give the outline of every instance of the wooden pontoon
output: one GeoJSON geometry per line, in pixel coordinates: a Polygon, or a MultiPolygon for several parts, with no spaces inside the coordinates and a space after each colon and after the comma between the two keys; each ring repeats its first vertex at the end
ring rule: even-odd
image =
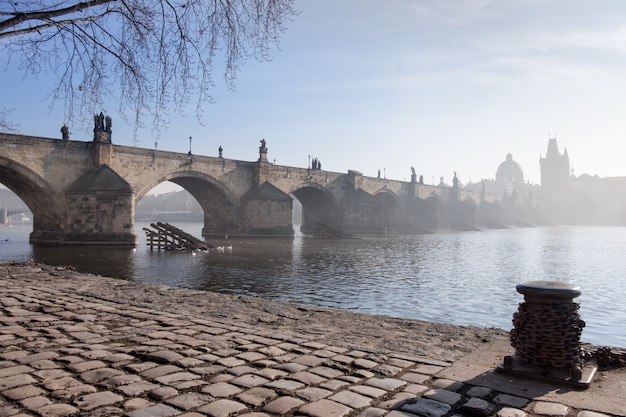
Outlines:
{"type": "Polygon", "coordinates": [[[149,224],[153,229],[144,227],[143,229],[146,234],[147,239],[147,243],[151,250],[155,249],[160,250],[202,250],[207,251],[213,246],[199,239],[168,223],[157,222],[149,224]]]}

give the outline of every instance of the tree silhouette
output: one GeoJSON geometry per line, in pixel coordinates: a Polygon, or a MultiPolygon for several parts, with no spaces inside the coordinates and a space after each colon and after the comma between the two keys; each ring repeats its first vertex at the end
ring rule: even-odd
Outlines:
{"type": "Polygon", "coordinates": [[[13,110],[14,109],[4,108],[0,108],[0,129],[6,132],[15,132],[17,129],[16,125],[11,122],[10,119],[9,115],[13,110]]]}
{"type": "Polygon", "coordinates": [[[120,116],[134,124],[135,131],[149,119],[156,132],[160,131],[168,114],[183,110],[190,102],[195,103],[196,115],[200,118],[203,104],[213,102],[210,91],[214,86],[214,66],[223,66],[223,78],[228,88],[233,89],[239,67],[249,58],[268,61],[272,47],[276,47],[289,19],[297,15],[291,0],[98,0],[81,2],[65,0],[9,0],[0,3],[0,48],[8,65],[13,59],[25,75],[53,74],[57,82],[48,93],[51,104],[63,102],[67,120],[86,121],[107,102],[115,101],[120,116]]]}

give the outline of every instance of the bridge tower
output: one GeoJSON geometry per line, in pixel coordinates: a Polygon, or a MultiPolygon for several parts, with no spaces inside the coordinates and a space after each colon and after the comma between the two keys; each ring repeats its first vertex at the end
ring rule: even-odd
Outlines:
{"type": "Polygon", "coordinates": [[[560,155],[556,138],[550,138],[545,158],[540,156],[541,180],[541,199],[544,215],[547,221],[551,223],[560,224],[567,223],[567,219],[568,207],[571,207],[570,190],[570,163],[567,148],[560,155]]]}

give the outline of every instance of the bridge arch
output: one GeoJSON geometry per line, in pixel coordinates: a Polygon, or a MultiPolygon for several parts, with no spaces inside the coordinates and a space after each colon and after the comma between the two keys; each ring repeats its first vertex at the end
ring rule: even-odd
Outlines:
{"type": "Polygon", "coordinates": [[[416,197],[408,201],[406,205],[406,214],[405,218],[408,223],[404,226],[406,230],[413,230],[420,233],[429,232],[433,232],[439,230],[441,221],[444,217],[445,208],[446,206],[441,196],[433,191],[424,198],[416,197]]]}
{"type": "Polygon", "coordinates": [[[169,181],[178,185],[186,189],[185,186],[189,179],[195,179],[209,184],[217,190],[226,198],[235,204],[237,200],[223,183],[211,176],[197,171],[184,170],[172,172],[150,181],[142,186],[140,189],[136,190],[135,203],[136,203],[148,193],[151,189],[164,182],[169,181]]]}
{"type": "Polygon", "coordinates": [[[231,234],[236,232],[241,219],[241,205],[224,184],[213,177],[201,172],[185,170],[173,172],[152,181],[144,186],[137,194],[135,198],[135,204],[150,190],[162,182],[169,181],[182,187],[196,199],[204,211],[204,227],[202,233],[204,237],[220,235],[221,236],[231,234]]]}
{"type": "Polygon", "coordinates": [[[462,202],[464,204],[475,209],[478,207],[478,204],[473,198],[469,197],[465,197],[462,202]]]}
{"type": "Polygon", "coordinates": [[[383,216],[383,226],[386,232],[395,231],[400,231],[404,229],[402,222],[403,217],[400,201],[397,195],[392,191],[386,188],[383,188],[374,193],[374,197],[382,202],[383,216]]]}
{"type": "Polygon", "coordinates": [[[427,230],[434,231],[439,230],[441,223],[446,204],[443,199],[439,194],[433,192],[424,200],[424,212],[423,221],[424,226],[427,230]]]}
{"type": "Polygon", "coordinates": [[[334,195],[326,188],[316,183],[303,183],[298,186],[294,187],[289,194],[295,196],[302,205],[302,223],[301,230],[304,232],[312,232],[315,223],[319,222],[336,226],[340,226],[342,219],[340,207],[334,195]]]}
{"type": "Polygon", "coordinates": [[[433,206],[435,206],[439,208],[443,208],[445,204],[443,199],[440,195],[435,192],[431,192],[428,196],[424,201],[426,201],[433,206]]]}
{"type": "Polygon", "coordinates": [[[65,224],[67,205],[64,197],[44,178],[24,165],[0,156],[0,181],[8,188],[21,198],[33,214],[33,231],[30,236],[30,242],[57,241],[59,235],[66,229],[65,224]]]}

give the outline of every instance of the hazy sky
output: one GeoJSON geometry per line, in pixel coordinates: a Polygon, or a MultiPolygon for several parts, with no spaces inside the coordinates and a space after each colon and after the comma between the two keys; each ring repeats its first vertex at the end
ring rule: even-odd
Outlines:
{"type": "MultiPolygon", "coordinates": [[[[539,156],[545,154],[549,137],[556,135],[561,151],[566,146],[576,175],[588,173],[603,177],[626,175],[624,163],[626,136],[626,2],[622,0],[502,0],[498,1],[480,0],[303,0],[296,2],[301,14],[292,21],[270,63],[247,62],[238,76],[237,92],[227,92],[216,73],[215,104],[207,105],[202,127],[189,110],[189,117],[173,116],[158,149],[187,152],[191,135],[193,154],[216,155],[220,144],[224,149],[224,157],[252,161],[257,160],[259,141],[265,137],[269,151],[268,158],[278,164],[307,167],[309,155],[320,159],[323,169],[340,172],[352,169],[374,177],[379,169],[390,179],[409,179],[412,165],[428,184],[442,176],[449,184],[455,170],[462,183],[493,177],[508,152],[522,165],[526,179],[540,183],[539,156]]],[[[53,80],[23,78],[10,69],[2,75],[0,106],[16,108],[12,116],[23,134],[57,138],[64,119],[61,105],[50,113],[45,96],[53,80]]],[[[113,117],[113,143],[132,146],[132,130],[112,110],[102,109],[113,117]]],[[[72,140],[92,140],[92,132],[70,126],[72,140]]],[[[140,131],[139,147],[153,148],[154,140],[149,129],[140,131]]]]}

